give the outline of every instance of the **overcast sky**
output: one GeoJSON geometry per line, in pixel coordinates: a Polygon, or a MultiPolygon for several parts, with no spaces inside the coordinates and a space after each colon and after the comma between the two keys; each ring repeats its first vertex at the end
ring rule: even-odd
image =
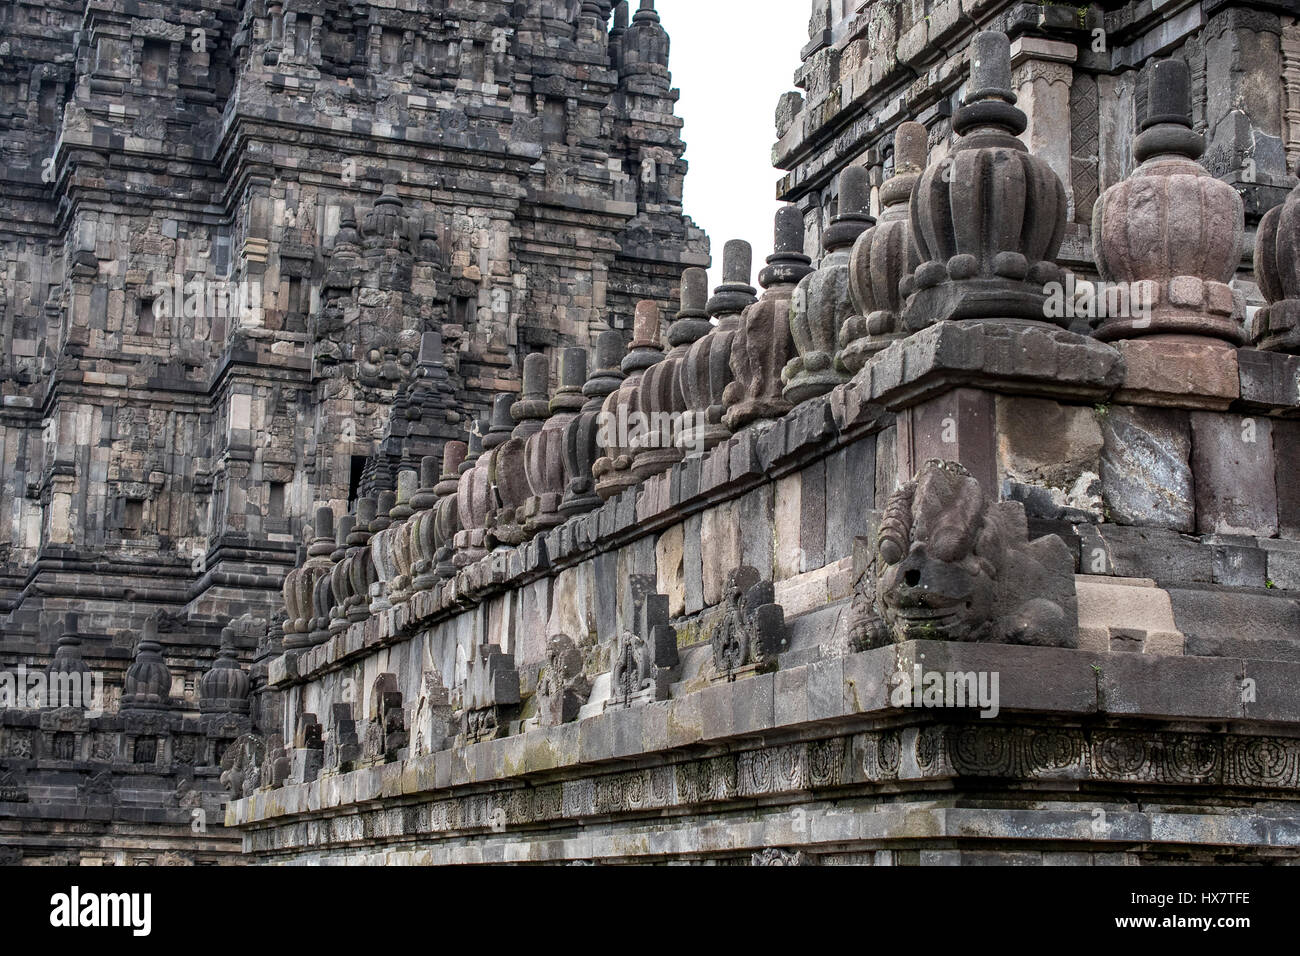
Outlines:
{"type": "Polygon", "coordinates": [[[772,217],[776,210],[775,185],[781,174],[771,166],[771,150],[776,138],[774,115],[779,96],[792,88],[801,48],[806,44],[812,4],[807,0],[657,0],[656,6],[671,40],[670,66],[674,86],[682,90],[677,114],[683,119],[689,169],[685,189],[685,211],[711,236],[714,266],[710,276],[711,289],[720,282],[723,243],[731,239],[745,239],[753,245],[755,269],[750,283],[757,286],[757,272],[772,249],[772,217]]]}

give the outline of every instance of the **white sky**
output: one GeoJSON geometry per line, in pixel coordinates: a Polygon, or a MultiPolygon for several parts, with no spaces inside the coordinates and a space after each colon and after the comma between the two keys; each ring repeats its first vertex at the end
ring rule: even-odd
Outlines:
{"type": "Polygon", "coordinates": [[[771,166],[771,150],[776,138],[774,117],[779,96],[794,88],[793,75],[800,63],[799,52],[806,43],[812,4],[807,0],[657,0],[656,8],[671,39],[670,67],[674,86],[682,91],[677,113],[683,119],[689,169],[685,187],[685,211],[711,236],[714,267],[710,273],[710,290],[720,282],[723,246],[730,239],[746,239],[754,248],[753,286],[766,256],[772,253],[772,218],[776,210],[775,185],[782,174],[771,166]]]}

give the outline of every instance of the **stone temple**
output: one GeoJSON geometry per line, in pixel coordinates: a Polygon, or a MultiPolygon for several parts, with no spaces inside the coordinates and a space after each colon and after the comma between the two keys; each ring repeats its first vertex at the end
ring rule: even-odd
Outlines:
{"type": "Polygon", "coordinates": [[[19,0],[0,9],[0,855],[5,863],[713,863],[742,865],[1297,862],[1300,857],[1300,13],[1294,0],[1170,0],[1065,6],[1013,0],[815,0],[796,88],[776,105],[777,212],[770,249],[725,243],[720,286],[709,289],[710,241],[683,212],[684,151],[665,29],[652,1],[551,0],[19,0]]]}

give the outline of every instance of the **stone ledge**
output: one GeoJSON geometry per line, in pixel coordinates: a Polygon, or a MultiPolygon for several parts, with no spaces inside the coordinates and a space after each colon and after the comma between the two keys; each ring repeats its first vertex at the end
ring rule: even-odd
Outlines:
{"type": "Polygon", "coordinates": [[[1109,397],[1122,383],[1126,373],[1118,350],[1094,339],[1049,326],[1019,321],[972,320],[953,322],[940,322],[895,343],[871,358],[853,381],[859,405],[877,404],[895,412],[957,387],[976,386],[999,392],[1096,403],[1109,397]]]}
{"type": "MultiPolygon", "coordinates": [[[[604,713],[576,722],[385,765],[257,793],[227,805],[227,827],[261,823],[309,812],[477,785],[531,782],[617,760],[665,759],[667,752],[700,747],[732,747],[747,738],[779,739],[833,727],[843,734],[910,713],[891,704],[891,676],[920,664],[926,672],[997,673],[1000,713],[1056,715],[1075,720],[1109,717],[1254,723],[1258,733],[1264,723],[1300,723],[1300,663],[1219,658],[1168,657],[989,644],[910,642],[709,687],[673,700],[604,713]],[[1243,681],[1253,680],[1253,701],[1243,703],[1243,681]]],[[[999,728],[1001,722],[974,720],[975,727],[999,728]]],[[[1300,775],[1299,752],[1289,772],[1300,775]]],[[[1300,778],[1285,785],[1300,790],[1300,778]]],[[[943,708],[946,716],[962,712],[943,708]]]]}
{"type": "MultiPolygon", "coordinates": [[[[491,833],[445,838],[433,846],[401,845],[366,850],[340,846],[329,862],[351,865],[476,865],[480,864],[642,861],[716,856],[749,857],[774,847],[797,848],[816,855],[843,853],[845,845],[877,858],[871,861],[886,865],[971,862],[1064,864],[1127,863],[1125,851],[1172,843],[1181,850],[1249,847],[1263,859],[1292,857],[1300,842],[1300,826],[1289,812],[1213,813],[1144,809],[1100,799],[1083,807],[1066,800],[1040,800],[1035,808],[952,808],[929,801],[887,805],[865,799],[796,807],[769,807],[702,825],[696,820],[657,817],[651,822],[584,822],[580,829],[527,835],[491,833]],[[1004,847],[1014,841],[1013,853],[1004,847]]],[[[260,846],[261,832],[251,837],[271,860],[293,852],[293,847],[260,846]]],[[[303,852],[320,851],[319,844],[299,847],[303,852]]]]}

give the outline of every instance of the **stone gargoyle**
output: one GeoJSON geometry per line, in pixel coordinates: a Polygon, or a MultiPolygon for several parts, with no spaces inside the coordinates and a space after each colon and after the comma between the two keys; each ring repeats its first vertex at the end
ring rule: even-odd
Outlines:
{"type": "Polygon", "coordinates": [[[1077,647],[1077,604],[1073,559],[1066,544],[1053,534],[1030,541],[1024,507],[1018,502],[989,502],[979,482],[959,463],[929,459],[916,477],[893,494],[882,516],[875,544],[857,557],[852,644],[857,650],[916,639],[1077,647]]]}

